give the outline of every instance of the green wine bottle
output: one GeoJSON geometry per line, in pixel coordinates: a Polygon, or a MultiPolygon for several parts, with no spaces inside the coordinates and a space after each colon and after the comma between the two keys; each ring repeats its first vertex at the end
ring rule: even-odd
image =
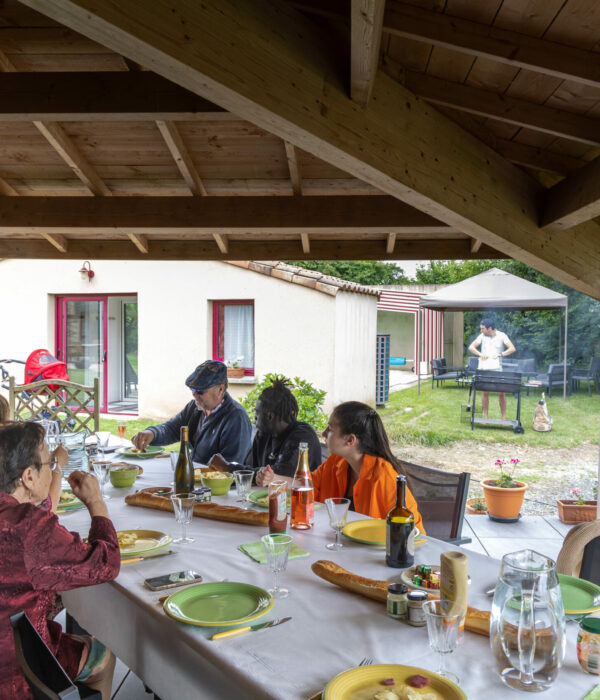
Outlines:
{"type": "Polygon", "coordinates": [[[414,537],[413,533],[415,522],[414,514],[406,508],[406,477],[400,474],[397,478],[396,505],[388,514],[386,520],[386,564],[391,567],[398,568],[408,568],[414,564],[414,537]]]}
{"type": "Polygon", "coordinates": [[[180,451],[174,474],[175,482],[175,493],[185,492],[190,493],[194,490],[194,469],[191,454],[190,446],[188,438],[188,426],[182,426],[180,430],[180,451]]]}

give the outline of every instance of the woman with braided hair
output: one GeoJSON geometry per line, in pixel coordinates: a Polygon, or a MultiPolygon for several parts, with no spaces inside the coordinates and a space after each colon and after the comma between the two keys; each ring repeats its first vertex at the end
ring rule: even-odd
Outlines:
{"type": "MultiPolygon", "coordinates": [[[[330,417],[328,426],[323,434],[331,455],[312,475],[315,492],[315,500],[323,502],[328,497],[348,497],[351,501],[351,509],[374,518],[384,518],[395,505],[396,493],[396,477],[403,472],[401,464],[392,453],[382,421],[376,411],[366,404],[350,400],[337,406],[330,417]]],[[[416,527],[425,532],[417,504],[411,492],[407,489],[407,506],[414,514],[416,527]]]]}

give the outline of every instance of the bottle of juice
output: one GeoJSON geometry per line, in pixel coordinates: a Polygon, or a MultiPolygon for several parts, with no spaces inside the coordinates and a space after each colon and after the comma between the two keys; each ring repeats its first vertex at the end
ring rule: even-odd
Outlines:
{"type": "Polygon", "coordinates": [[[314,489],[308,462],[308,443],[303,442],[299,444],[298,464],[292,484],[291,495],[291,527],[295,529],[310,529],[314,524],[314,489]]]}

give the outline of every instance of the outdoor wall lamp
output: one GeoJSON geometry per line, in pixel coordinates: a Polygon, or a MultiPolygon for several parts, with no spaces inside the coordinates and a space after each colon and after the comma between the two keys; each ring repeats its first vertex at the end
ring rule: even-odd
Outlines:
{"type": "Polygon", "coordinates": [[[85,280],[87,278],[88,282],[91,282],[92,278],[95,276],[95,272],[91,269],[91,265],[89,261],[85,261],[82,266],[82,267],[79,271],[82,280],[85,280]]]}

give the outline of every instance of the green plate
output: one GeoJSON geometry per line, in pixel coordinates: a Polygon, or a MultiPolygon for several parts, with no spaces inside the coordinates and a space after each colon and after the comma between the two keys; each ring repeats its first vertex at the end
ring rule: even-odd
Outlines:
{"type": "Polygon", "coordinates": [[[71,495],[72,500],[65,500],[59,502],[56,513],[59,514],[63,514],[82,509],[86,507],[85,504],[75,497],[73,495],[71,490],[67,489],[63,489],[61,493],[66,493],[71,495]]]}
{"type": "Polygon", "coordinates": [[[172,540],[171,536],[160,531],[137,529],[132,530],[119,530],[116,535],[135,535],[135,542],[129,545],[120,546],[121,557],[124,558],[135,556],[152,552],[153,553],[167,546],[172,540]]]}
{"type": "Polygon", "coordinates": [[[558,574],[559,583],[566,615],[582,615],[592,613],[600,610],[600,586],[586,580],[562,574],[558,574]]]}
{"type": "Polygon", "coordinates": [[[164,453],[164,448],[159,446],[150,446],[152,445],[146,447],[146,451],[145,453],[137,451],[133,451],[137,448],[122,448],[116,451],[121,455],[136,459],[145,459],[155,457],[160,454],[164,453]]]}
{"type": "Polygon", "coordinates": [[[273,607],[274,601],[271,595],[265,590],[249,584],[234,582],[217,582],[215,583],[203,583],[188,587],[171,595],[164,603],[164,612],[175,620],[198,626],[216,627],[237,625],[259,618],[273,607]]]}

